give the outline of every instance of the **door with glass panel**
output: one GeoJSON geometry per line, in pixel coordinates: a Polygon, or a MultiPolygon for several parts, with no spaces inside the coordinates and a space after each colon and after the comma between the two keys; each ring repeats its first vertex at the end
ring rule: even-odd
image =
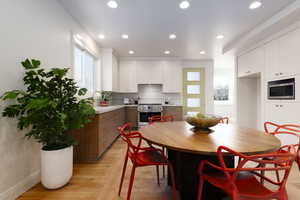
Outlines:
{"type": "Polygon", "coordinates": [[[184,68],[183,71],[183,92],[184,114],[187,115],[195,115],[200,112],[201,113],[205,113],[205,72],[203,68],[184,68]]]}

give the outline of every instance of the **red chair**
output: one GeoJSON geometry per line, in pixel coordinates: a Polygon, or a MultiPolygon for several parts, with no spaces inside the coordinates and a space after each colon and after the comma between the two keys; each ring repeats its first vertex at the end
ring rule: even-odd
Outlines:
{"type": "Polygon", "coordinates": [[[296,155],[296,151],[294,146],[286,146],[288,153],[276,153],[246,156],[228,148],[223,146],[220,146],[217,151],[217,155],[220,167],[205,160],[202,161],[199,166],[199,181],[198,200],[201,200],[202,196],[202,187],[205,180],[214,186],[223,190],[230,196],[232,200],[267,200],[275,199],[286,200],[288,199],[286,191],[286,184],[291,167],[296,155]],[[241,158],[241,161],[236,168],[227,168],[223,158],[223,153],[222,151],[241,158]],[[259,173],[262,171],[280,171],[284,174],[280,181],[275,181],[259,173]],[[264,186],[258,179],[262,179],[266,181],[271,185],[277,186],[277,190],[271,190],[264,186]],[[221,173],[205,173],[204,171],[208,167],[218,171],[221,173]],[[262,164],[272,164],[278,167],[261,167],[262,164]],[[253,168],[246,167],[249,163],[253,163],[258,166],[253,168]],[[263,158],[275,158],[277,159],[266,160],[263,158]]]}
{"type": "Polygon", "coordinates": [[[227,117],[223,117],[220,121],[220,123],[227,124],[229,123],[229,118],[227,117]]]}
{"type": "MultiPolygon", "coordinates": [[[[127,149],[123,168],[119,188],[119,193],[118,191],[119,196],[120,196],[125,175],[128,159],[129,158],[133,165],[130,178],[127,196],[127,200],[130,200],[133,183],[136,168],[139,167],[151,166],[155,166],[158,173],[158,167],[167,165],[169,169],[172,183],[173,196],[173,200],[176,200],[176,189],[174,173],[172,165],[168,160],[164,154],[162,150],[151,147],[141,147],[143,140],[141,133],[137,132],[130,132],[125,130],[128,129],[128,124],[126,124],[122,127],[119,127],[118,130],[120,133],[121,137],[127,144],[127,149]],[[137,143],[138,144],[134,144],[134,142],[137,143]]],[[[158,184],[159,182],[159,174],[157,174],[158,184]]]]}
{"type": "MultiPolygon", "coordinates": [[[[298,166],[298,167],[300,171],[300,126],[296,125],[290,124],[279,125],[272,122],[265,122],[264,125],[265,132],[276,136],[281,135],[287,135],[292,136],[296,139],[294,139],[295,143],[291,144],[283,144],[286,145],[293,145],[295,148],[297,152],[297,155],[295,160],[298,166]],[[271,130],[272,129],[274,130],[271,130]]],[[[284,153],[284,150],[279,150],[281,151],[276,151],[279,153],[284,153]]],[[[278,173],[276,174],[278,181],[279,179],[279,174],[278,173]]]]}
{"type": "MultiPolygon", "coordinates": [[[[155,122],[169,122],[174,121],[174,117],[170,115],[171,116],[163,116],[159,115],[155,115],[153,116],[148,118],[149,124],[150,125],[154,123],[155,122]]],[[[165,177],[165,166],[163,166],[163,177],[165,177]]],[[[165,154],[166,152],[166,151],[165,147],[162,147],[162,150],[165,154]]]]}

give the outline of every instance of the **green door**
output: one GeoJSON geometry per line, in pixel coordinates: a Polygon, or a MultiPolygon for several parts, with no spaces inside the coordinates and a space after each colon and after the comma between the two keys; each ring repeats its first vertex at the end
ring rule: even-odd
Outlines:
{"type": "Polygon", "coordinates": [[[184,68],[183,71],[183,98],[184,114],[187,115],[194,115],[200,112],[201,113],[205,113],[205,72],[203,68],[184,68]]]}

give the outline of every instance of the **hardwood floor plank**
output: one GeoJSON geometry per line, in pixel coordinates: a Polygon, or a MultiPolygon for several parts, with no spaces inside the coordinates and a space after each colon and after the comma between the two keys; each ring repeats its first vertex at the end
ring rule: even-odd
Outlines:
{"type": "MultiPolygon", "coordinates": [[[[110,150],[108,151],[98,163],[88,164],[76,164],[74,167],[74,175],[68,185],[58,190],[45,190],[40,183],[22,195],[18,200],[125,200],[127,192],[129,175],[130,175],[131,165],[128,165],[122,192],[121,197],[117,195],[121,171],[123,165],[126,146],[123,141],[117,140],[110,150]]],[[[171,200],[171,192],[170,188],[166,186],[166,179],[161,178],[161,185],[158,187],[156,180],[156,172],[154,167],[137,168],[134,186],[132,192],[132,200],[171,200]]],[[[288,182],[288,188],[289,200],[298,200],[300,192],[300,174],[296,164],[294,166],[288,182]]]]}

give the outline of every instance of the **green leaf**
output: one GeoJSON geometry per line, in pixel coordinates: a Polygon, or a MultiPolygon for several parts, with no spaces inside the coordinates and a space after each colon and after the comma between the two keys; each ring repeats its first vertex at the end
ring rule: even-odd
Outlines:
{"type": "Polygon", "coordinates": [[[57,68],[53,68],[52,70],[53,74],[61,78],[65,76],[67,73],[69,69],[65,68],[63,69],[57,68]]]}
{"type": "Polygon", "coordinates": [[[1,96],[1,99],[5,100],[12,99],[16,99],[21,92],[22,91],[16,90],[12,90],[14,91],[9,91],[3,94],[5,95],[1,96]]]}
{"type": "Polygon", "coordinates": [[[26,70],[28,70],[35,69],[39,67],[41,63],[39,60],[36,60],[32,59],[31,61],[28,59],[24,60],[26,61],[21,62],[21,63],[26,70]]]}
{"type": "Polygon", "coordinates": [[[79,96],[83,96],[87,93],[87,89],[85,88],[81,88],[80,90],[79,88],[78,94],[79,96]]]}
{"type": "Polygon", "coordinates": [[[39,110],[48,106],[48,104],[49,100],[47,99],[30,99],[28,104],[26,106],[26,110],[30,110],[32,109],[39,110]]]}

